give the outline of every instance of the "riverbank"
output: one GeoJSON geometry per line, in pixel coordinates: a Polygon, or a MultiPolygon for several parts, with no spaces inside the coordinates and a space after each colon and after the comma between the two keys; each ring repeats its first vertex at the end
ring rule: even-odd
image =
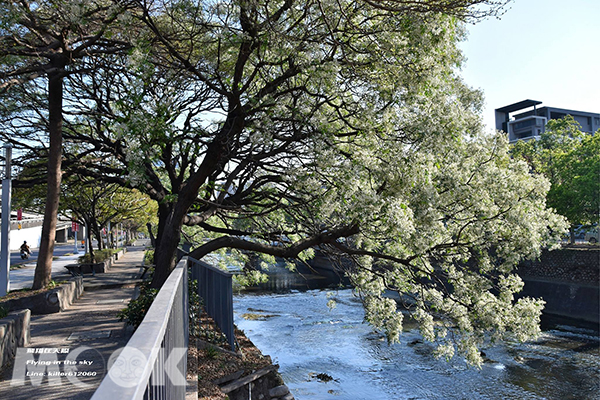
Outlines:
{"type": "Polygon", "coordinates": [[[293,400],[293,396],[289,392],[278,372],[278,365],[273,363],[270,356],[264,355],[240,329],[234,329],[238,348],[236,352],[231,351],[212,321],[204,315],[202,321],[201,338],[190,337],[190,350],[188,354],[188,376],[197,376],[198,382],[198,400],[241,400],[256,399],[267,400],[272,399],[293,400]]]}
{"type": "Polygon", "coordinates": [[[525,283],[524,290],[519,295],[545,299],[546,303],[543,313],[576,319],[596,324],[600,323],[600,246],[578,246],[570,246],[551,251],[543,250],[539,259],[525,261],[520,264],[517,271],[525,283]]]}

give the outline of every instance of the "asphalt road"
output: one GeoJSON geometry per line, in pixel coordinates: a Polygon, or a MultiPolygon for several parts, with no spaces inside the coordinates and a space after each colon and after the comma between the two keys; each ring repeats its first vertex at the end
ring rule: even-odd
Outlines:
{"type": "MultiPolygon", "coordinates": [[[[34,275],[38,249],[33,249],[29,259],[25,260],[21,260],[19,252],[13,252],[11,255],[11,265],[15,264],[19,264],[22,266],[12,269],[9,273],[9,290],[16,290],[26,288],[31,288],[34,275]]],[[[64,267],[70,264],[76,264],[79,256],[84,254],[81,247],[78,249],[80,254],[74,254],[74,243],[56,244],[53,255],[57,258],[52,261],[52,279],[56,281],[68,280],[71,276],[64,267]]],[[[144,246],[150,241],[143,239],[137,241],[137,245],[144,246]]]]}
{"type": "MultiPolygon", "coordinates": [[[[11,267],[13,265],[34,263],[37,261],[38,251],[40,249],[31,249],[31,253],[28,259],[23,260],[20,256],[20,251],[11,251],[10,263],[11,267]]],[[[67,254],[74,254],[74,245],[72,241],[69,243],[56,243],[54,250],[53,255],[58,257],[63,256],[67,254]]],[[[78,249],[81,255],[83,255],[83,248],[79,247],[78,249]]]]}

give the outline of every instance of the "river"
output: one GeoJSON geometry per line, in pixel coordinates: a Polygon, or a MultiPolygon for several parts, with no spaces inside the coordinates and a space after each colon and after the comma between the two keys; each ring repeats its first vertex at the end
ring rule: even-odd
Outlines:
{"type": "MultiPolygon", "coordinates": [[[[349,289],[288,290],[284,293],[265,292],[264,287],[262,291],[235,295],[234,301],[235,322],[264,354],[269,354],[280,367],[280,373],[297,400],[452,399],[600,399],[600,339],[598,331],[592,327],[573,326],[561,321],[546,320],[542,336],[537,341],[521,344],[514,342],[483,349],[486,361],[481,369],[469,367],[459,357],[449,361],[434,359],[432,345],[422,340],[415,326],[408,322],[398,344],[388,345],[383,336],[363,322],[364,313],[360,302],[349,289]],[[338,306],[330,310],[326,304],[333,296],[338,306]]],[[[294,286],[295,281],[286,275],[284,283],[277,279],[271,280],[270,287],[280,290],[294,286]]]]}

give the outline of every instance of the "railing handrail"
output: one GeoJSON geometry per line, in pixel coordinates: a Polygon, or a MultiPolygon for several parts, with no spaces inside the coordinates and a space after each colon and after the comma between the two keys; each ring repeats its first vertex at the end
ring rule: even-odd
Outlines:
{"type": "Polygon", "coordinates": [[[233,318],[233,296],[232,279],[234,274],[215,267],[205,262],[188,257],[191,273],[191,279],[198,280],[197,293],[202,300],[204,309],[225,335],[232,350],[235,351],[235,332],[233,318]]]}
{"type": "Polygon", "coordinates": [[[229,277],[235,275],[229,271],[226,271],[211,265],[203,261],[190,257],[188,257],[189,260],[195,263],[202,265],[203,267],[208,269],[221,275],[229,277]]]}
{"type": "Polygon", "coordinates": [[[109,371],[94,394],[91,400],[119,399],[142,400],[159,354],[175,299],[178,287],[186,277],[187,265],[186,259],[180,261],[163,285],[152,304],[143,320],[127,344],[127,348],[132,348],[138,351],[144,356],[146,361],[140,375],[136,377],[137,381],[135,386],[125,387],[116,383],[111,379],[109,371]]]}

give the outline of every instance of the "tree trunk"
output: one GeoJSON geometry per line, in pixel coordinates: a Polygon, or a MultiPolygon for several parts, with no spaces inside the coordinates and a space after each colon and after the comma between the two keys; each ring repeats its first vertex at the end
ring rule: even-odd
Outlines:
{"type": "Polygon", "coordinates": [[[146,226],[147,226],[148,231],[151,245],[154,248],[156,248],[156,240],[154,236],[152,231],[152,227],[150,223],[148,222],[146,226]]]}
{"type": "Polygon", "coordinates": [[[95,218],[91,218],[90,223],[90,230],[93,234],[93,235],[97,240],[97,246],[98,250],[102,250],[102,243],[103,245],[101,230],[95,218]]]}
{"type": "Polygon", "coordinates": [[[202,163],[196,172],[191,176],[186,184],[178,193],[178,199],[176,203],[159,202],[159,220],[154,257],[155,265],[155,270],[151,284],[151,288],[160,288],[166,280],[175,266],[177,249],[181,236],[181,229],[187,212],[196,199],[200,187],[209,177],[222,170],[227,161],[229,140],[242,130],[244,126],[244,116],[240,114],[241,104],[231,108],[237,110],[230,113],[219,134],[208,147],[202,163]]]}
{"type": "Polygon", "coordinates": [[[51,278],[52,262],[56,231],[62,173],[61,169],[62,147],[62,112],[63,90],[63,74],[62,69],[58,72],[49,74],[48,95],[49,119],[49,142],[47,195],[40,243],[39,254],[37,261],[32,289],[39,289],[49,285],[51,278]]]}
{"type": "Polygon", "coordinates": [[[94,255],[92,239],[92,233],[90,228],[91,224],[87,223],[88,229],[86,229],[87,238],[88,250],[90,258],[90,262],[93,262],[95,257],[94,255]]]}
{"type": "Polygon", "coordinates": [[[104,239],[102,235],[102,230],[98,230],[96,233],[97,240],[97,244],[98,250],[103,250],[104,248],[104,239]]]}
{"type": "Polygon", "coordinates": [[[159,217],[160,237],[155,248],[154,256],[155,270],[151,284],[151,288],[160,288],[169,276],[175,265],[177,247],[179,243],[181,234],[182,218],[178,218],[178,213],[174,212],[175,207],[172,205],[169,207],[159,207],[159,217]]]}

